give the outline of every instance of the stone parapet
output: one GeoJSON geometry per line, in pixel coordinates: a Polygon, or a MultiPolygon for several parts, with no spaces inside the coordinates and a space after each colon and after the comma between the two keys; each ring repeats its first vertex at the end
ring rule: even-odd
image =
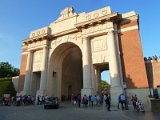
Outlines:
{"type": "Polygon", "coordinates": [[[160,99],[150,99],[151,103],[151,111],[153,112],[157,112],[155,113],[159,112],[160,114],[160,106],[159,102],[160,104],[160,99]]]}
{"type": "Polygon", "coordinates": [[[31,32],[29,36],[29,38],[32,38],[37,37],[41,35],[49,35],[50,34],[50,30],[49,27],[45,27],[38,29],[31,32]]]}

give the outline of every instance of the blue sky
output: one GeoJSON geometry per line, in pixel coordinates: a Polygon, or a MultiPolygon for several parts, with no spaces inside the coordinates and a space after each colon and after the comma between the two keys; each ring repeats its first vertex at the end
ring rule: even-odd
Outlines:
{"type": "Polygon", "coordinates": [[[106,6],[110,6],[112,8],[112,12],[116,12],[123,13],[128,12],[133,10],[139,14],[140,22],[140,32],[143,51],[144,56],[149,56],[156,55],[160,56],[160,43],[159,38],[160,32],[159,27],[160,29],[160,13],[159,15],[160,7],[160,1],[158,0],[102,0],[0,0],[0,63],[1,61],[5,62],[6,61],[18,68],[20,67],[21,56],[21,52],[22,40],[28,38],[29,34],[31,31],[48,25],[59,17],[60,12],[66,7],[70,6],[74,7],[76,13],[87,12],[102,8],[106,6]]]}

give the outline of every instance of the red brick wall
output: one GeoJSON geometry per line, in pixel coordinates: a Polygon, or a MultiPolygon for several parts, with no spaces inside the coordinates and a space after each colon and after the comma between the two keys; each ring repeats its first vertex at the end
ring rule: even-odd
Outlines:
{"type": "Polygon", "coordinates": [[[158,86],[156,85],[160,85],[160,62],[155,61],[152,63],[153,69],[153,80],[154,78],[153,82],[154,88],[158,86]]]}
{"type": "MultiPolygon", "coordinates": [[[[122,65],[124,81],[126,82],[127,88],[146,88],[148,87],[148,83],[145,66],[144,59],[143,57],[141,44],[140,39],[139,30],[137,29],[133,30],[131,30],[124,32],[120,33],[119,35],[119,39],[121,54],[122,65]]],[[[124,28],[133,26],[138,25],[138,23],[137,21],[133,21],[135,22],[127,23],[126,25],[122,25],[118,27],[120,28],[124,28]]]]}
{"type": "Polygon", "coordinates": [[[147,61],[145,62],[146,64],[147,78],[148,76],[149,86],[152,88],[157,88],[157,85],[160,85],[160,61],[152,60],[154,61],[147,61]]]}
{"type": "Polygon", "coordinates": [[[120,29],[129,27],[137,25],[137,21],[132,21],[134,22],[127,23],[119,26],[120,29]]]}
{"type": "Polygon", "coordinates": [[[20,76],[18,86],[18,92],[22,91],[24,86],[25,73],[27,61],[27,57],[28,55],[27,54],[23,54],[25,52],[27,52],[27,47],[24,46],[22,49],[22,54],[21,62],[20,71],[20,76]]]}

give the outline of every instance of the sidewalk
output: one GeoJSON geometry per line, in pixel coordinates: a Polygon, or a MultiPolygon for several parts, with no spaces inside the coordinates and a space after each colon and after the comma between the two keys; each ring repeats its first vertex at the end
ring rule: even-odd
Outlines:
{"type": "Polygon", "coordinates": [[[77,108],[79,107],[71,104],[71,102],[67,102],[65,103],[61,103],[60,108],[56,109],[44,109],[44,107],[43,105],[39,105],[21,106],[0,106],[0,120],[44,120],[68,120],[160,120],[160,114],[154,114],[151,112],[137,112],[132,109],[132,106],[129,106],[130,109],[128,110],[118,110],[115,105],[115,107],[113,106],[111,107],[111,111],[107,111],[107,108],[104,106],[94,106],[77,108]]]}

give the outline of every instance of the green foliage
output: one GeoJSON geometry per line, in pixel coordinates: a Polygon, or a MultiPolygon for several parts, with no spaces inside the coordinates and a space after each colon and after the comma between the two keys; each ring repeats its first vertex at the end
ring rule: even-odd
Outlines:
{"type": "Polygon", "coordinates": [[[102,91],[108,90],[110,87],[111,86],[107,81],[101,80],[101,84],[100,89],[102,91]]]}
{"type": "Polygon", "coordinates": [[[9,77],[11,77],[19,75],[19,69],[18,68],[14,68],[12,65],[7,62],[0,62],[0,78],[9,77]]]}
{"type": "Polygon", "coordinates": [[[11,78],[3,78],[5,79],[1,78],[0,81],[0,96],[2,96],[4,94],[10,94],[11,96],[15,96],[16,94],[16,92],[13,84],[11,78]]]}

